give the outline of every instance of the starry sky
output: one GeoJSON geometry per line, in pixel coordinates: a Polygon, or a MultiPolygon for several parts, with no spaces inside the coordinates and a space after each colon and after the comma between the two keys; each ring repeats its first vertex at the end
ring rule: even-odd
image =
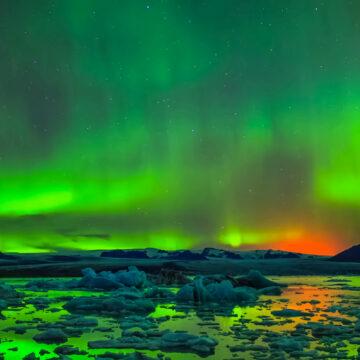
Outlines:
{"type": "Polygon", "coordinates": [[[207,246],[234,249],[270,248],[319,254],[332,254],[359,242],[360,210],[360,2],[347,0],[305,1],[266,0],[142,0],[130,1],[108,0],[1,0],[0,9],[0,251],[36,252],[63,249],[97,249],[154,247],[166,249],[199,248],[207,246]]]}

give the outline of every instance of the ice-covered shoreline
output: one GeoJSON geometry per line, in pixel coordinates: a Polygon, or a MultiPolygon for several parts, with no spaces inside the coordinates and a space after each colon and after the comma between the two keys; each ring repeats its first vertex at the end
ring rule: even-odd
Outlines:
{"type": "Polygon", "coordinates": [[[234,275],[245,274],[252,269],[256,269],[267,275],[360,275],[360,262],[342,262],[328,261],[329,257],[266,250],[262,251],[232,252],[215,249],[199,251],[182,251],[166,252],[155,249],[121,250],[112,254],[108,251],[61,251],[54,253],[24,254],[16,253],[0,255],[0,277],[73,277],[80,276],[83,268],[90,267],[97,271],[107,270],[113,272],[133,265],[149,273],[157,273],[162,269],[177,269],[189,274],[213,274],[218,273],[234,275]]]}

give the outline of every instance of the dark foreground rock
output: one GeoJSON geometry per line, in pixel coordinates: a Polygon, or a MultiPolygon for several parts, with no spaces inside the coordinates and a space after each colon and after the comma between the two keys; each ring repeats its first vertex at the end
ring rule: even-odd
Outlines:
{"type": "Polygon", "coordinates": [[[194,353],[210,355],[210,354],[214,353],[215,346],[218,344],[217,340],[204,336],[198,336],[184,332],[177,331],[173,332],[168,330],[161,332],[153,331],[143,332],[135,334],[130,333],[126,336],[117,339],[93,341],[89,342],[88,345],[89,349],[124,349],[129,348],[138,349],[157,350],[186,353],[194,353]]]}
{"type": "Polygon", "coordinates": [[[34,336],[34,340],[39,343],[48,344],[59,344],[67,342],[67,337],[64,332],[60,329],[50,329],[45,331],[34,336]]]}

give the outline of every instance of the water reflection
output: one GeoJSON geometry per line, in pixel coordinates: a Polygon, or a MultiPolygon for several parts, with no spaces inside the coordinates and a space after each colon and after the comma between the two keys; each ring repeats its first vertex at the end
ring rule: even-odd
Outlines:
{"type": "MultiPolygon", "coordinates": [[[[360,287],[360,277],[347,277],[331,278],[315,276],[306,277],[277,277],[272,280],[289,284],[281,296],[261,296],[259,301],[242,307],[238,306],[234,307],[221,305],[199,306],[158,302],[155,311],[148,316],[155,318],[169,317],[158,324],[158,330],[182,330],[197,335],[205,334],[210,337],[216,338],[219,342],[214,355],[208,357],[209,360],[233,358],[238,355],[245,359],[253,359],[252,355],[256,350],[268,345],[266,337],[274,333],[289,334],[299,328],[299,324],[306,324],[313,322],[338,325],[352,324],[358,319],[350,314],[337,311],[329,312],[329,307],[336,305],[359,308],[360,294],[356,287],[360,287]],[[311,316],[297,316],[286,318],[273,316],[273,311],[285,309],[296,310],[311,314],[311,316]],[[231,352],[230,347],[243,345],[249,347],[251,343],[251,351],[231,352]]],[[[24,301],[41,297],[50,299],[50,306],[44,309],[36,309],[31,303],[24,306],[10,308],[3,312],[5,319],[1,321],[1,336],[0,353],[4,354],[6,360],[17,360],[32,352],[38,353],[42,350],[47,350],[51,354],[45,354],[41,359],[49,359],[54,357],[53,351],[57,346],[36,343],[33,338],[39,331],[33,327],[42,322],[53,323],[60,321],[69,313],[62,308],[66,301],[61,301],[61,296],[81,296],[100,295],[104,293],[85,291],[62,291],[32,292],[24,287],[28,280],[20,279],[7,279],[6,282],[13,285],[26,294],[24,301]],[[17,331],[6,329],[17,326],[17,331]],[[18,347],[18,351],[10,350],[18,347]]],[[[88,341],[120,337],[122,333],[121,322],[125,319],[101,318],[97,328],[90,329],[78,337],[70,337],[67,343],[88,351],[90,355],[102,354],[106,350],[88,350],[87,345],[88,341]],[[108,328],[109,332],[102,331],[108,328]]],[[[339,350],[346,350],[348,358],[357,355],[358,344],[350,344],[347,339],[337,344],[339,350]]],[[[324,339],[312,339],[308,350],[322,349],[324,339]]],[[[167,353],[173,360],[184,360],[183,353],[167,353]]],[[[88,355],[71,355],[71,359],[88,359],[88,355]]],[[[199,355],[186,353],[186,359],[200,359],[199,355]]],[[[143,351],[144,353],[155,357],[158,351],[143,351]]],[[[125,353],[133,351],[133,349],[113,351],[125,353]]]]}

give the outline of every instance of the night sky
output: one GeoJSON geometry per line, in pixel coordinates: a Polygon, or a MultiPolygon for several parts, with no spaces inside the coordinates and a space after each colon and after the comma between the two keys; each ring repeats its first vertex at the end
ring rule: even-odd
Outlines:
{"type": "Polygon", "coordinates": [[[96,249],[154,247],[169,249],[216,247],[240,249],[269,248],[330,255],[360,241],[360,2],[347,0],[302,1],[262,0],[85,0],[0,0],[0,251],[47,251],[61,248],[96,249]]]}

